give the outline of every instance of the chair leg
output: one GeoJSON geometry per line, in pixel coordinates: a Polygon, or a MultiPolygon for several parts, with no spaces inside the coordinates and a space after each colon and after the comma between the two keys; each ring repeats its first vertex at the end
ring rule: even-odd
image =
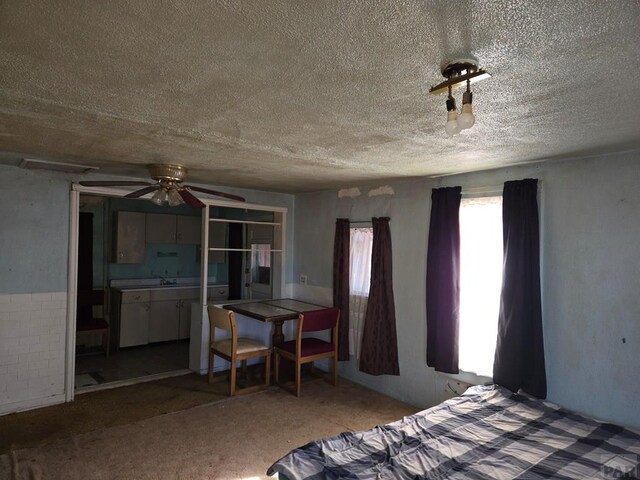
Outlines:
{"type": "Polygon", "coordinates": [[[268,387],[270,384],[271,364],[271,354],[268,354],[265,358],[265,387],[268,387]]]}
{"type": "Polygon", "coordinates": [[[231,362],[230,379],[230,396],[234,396],[235,395],[236,385],[236,364],[235,360],[231,362]]]}
{"type": "Polygon", "coordinates": [[[338,377],[338,359],[336,354],[334,354],[333,359],[333,369],[332,367],[333,373],[333,385],[337,387],[338,377]]]}
{"type": "Polygon", "coordinates": [[[295,369],[296,367],[295,376],[296,374],[295,381],[295,392],[297,397],[301,396],[300,395],[301,374],[301,368],[302,366],[300,362],[296,362],[295,369]]]}
{"type": "Polygon", "coordinates": [[[213,370],[214,364],[214,356],[210,348],[209,351],[209,358],[208,379],[208,383],[212,383],[214,375],[214,368],[213,370]]]}
{"type": "Polygon", "coordinates": [[[276,385],[280,385],[280,380],[279,376],[280,372],[280,356],[276,351],[275,356],[275,381],[276,385]]]}
{"type": "Polygon", "coordinates": [[[106,354],[106,357],[109,357],[110,353],[110,328],[108,328],[106,332],[106,346],[105,350],[106,354]]]}

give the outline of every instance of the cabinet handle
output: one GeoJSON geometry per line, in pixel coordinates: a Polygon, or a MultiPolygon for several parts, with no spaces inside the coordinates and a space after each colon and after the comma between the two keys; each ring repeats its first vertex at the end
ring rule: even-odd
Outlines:
{"type": "Polygon", "coordinates": [[[177,308],[180,308],[181,304],[180,306],[180,301],[177,301],[175,307],[175,308],[179,309],[177,308]]]}
{"type": "Polygon", "coordinates": [[[135,300],[139,300],[141,297],[142,296],[138,295],[135,297],[135,300]]]}
{"type": "Polygon", "coordinates": [[[148,311],[150,310],[150,306],[151,305],[147,304],[145,306],[145,311],[149,312],[148,311]]]}
{"type": "Polygon", "coordinates": [[[219,290],[218,293],[221,294],[225,294],[226,293],[225,290],[219,290]]]}

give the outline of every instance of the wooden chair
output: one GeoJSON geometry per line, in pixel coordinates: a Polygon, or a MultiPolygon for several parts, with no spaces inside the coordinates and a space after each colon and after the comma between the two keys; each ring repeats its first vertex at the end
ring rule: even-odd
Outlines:
{"type": "Polygon", "coordinates": [[[107,319],[93,316],[93,306],[104,306],[105,302],[105,294],[104,290],[89,290],[78,292],[77,299],[76,336],[95,334],[101,334],[105,353],[108,358],[110,351],[110,325],[107,319]]]}
{"type": "Polygon", "coordinates": [[[340,312],[339,308],[330,308],[314,311],[309,311],[299,315],[296,339],[274,346],[275,358],[275,380],[278,385],[299,397],[300,393],[301,365],[318,360],[332,358],[332,385],[337,386],[337,365],[338,331],[340,312]],[[295,362],[295,390],[291,389],[281,383],[279,378],[280,356],[295,362]],[[316,338],[303,338],[303,333],[321,331],[332,329],[331,337],[333,341],[329,342],[316,338]]]}
{"type": "Polygon", "coordinates": [[[210,326],[209,365],[209,373],[208,380],[210,384],[213,380],[214,372],[214,357],[218,356],[230,362],[230,396],[252,392],[269,386],[270,382],[272,349],[258,341],[247,338],[238,337],[235,316],[234,312],[209,305],[208,310],[210,326]],[[237,362],[241,361],[245,371],[247,359],[265,357],[265,384],[238,389],[236,383],[236,377],[237,362]],[[231,331],[231,338],[215,341],[215,328],[231,331]]]}

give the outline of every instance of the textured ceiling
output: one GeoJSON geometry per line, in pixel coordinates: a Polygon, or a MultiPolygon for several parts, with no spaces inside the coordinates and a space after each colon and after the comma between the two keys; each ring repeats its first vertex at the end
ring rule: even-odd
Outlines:
{"type": "Polygon", "coordinates": [[[114,174],[145,175],[143,165],[154,162],[173,162],[188,166],[191,180],[214,184],[293,192],[335,188],[396,178],[470,171],[532,161],[640,148],[640,2],[621,0],[524,1],[520,0],[414,1],[293,1],[95,1],[4,0],[0,4],[0,153],[5,164],[23,156],[82,162],[114,174]],[[445,59],[474,55],[493,76],[473,87],[477,126],[454,139],[444,136],[445,98],[428,95],[428,87],[442,81],[438,68],[445,59]]]}

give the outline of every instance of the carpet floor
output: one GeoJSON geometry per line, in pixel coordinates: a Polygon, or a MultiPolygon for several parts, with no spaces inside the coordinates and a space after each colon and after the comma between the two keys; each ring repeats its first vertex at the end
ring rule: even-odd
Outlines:
{"type": "Polygon", "coordinates": [[[272,463],[292,449],[318,438],[332,436],[344,431],[357,431],[392,421],[415,412],[415,408],[342,379],[337,389],[319,380],[304,385],[299,399],[276,387],[254,394],[232,398],[224,397],[226,383],[208,384],[195,374],[150,383],[82,395],[73,403],[0,417],[0,437],[11,436],[3,440],[6,453],[0,455],[0,479],[191,479],[250,480],[266,478],[265,472],[272,463]],[[56,421],[47,424],[51,411],[56,421]],[[101,413],[99,409],[108,409],[111,414],[101,413]],[[38,430],[43,424],[49,427],[38,430]]]}

